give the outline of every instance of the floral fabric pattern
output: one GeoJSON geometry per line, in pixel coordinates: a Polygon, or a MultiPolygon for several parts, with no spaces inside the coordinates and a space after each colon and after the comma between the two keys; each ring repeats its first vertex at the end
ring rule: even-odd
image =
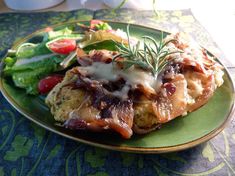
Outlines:
{"type": "MultiPolygon", "coordinates": [[[[72,176],[77,175],[102,176],[139,175],[143,176],[156,175],[164,176],[173,175],[235,175],[235,134],[234,121],[219,135],[208,142],[188,150],[166,154],[154,154],[150,155],[138,154],[124,153],[102,149],[82,144],[63,137],[48,131],[38,126],[21,115],[6,101],[4,97],[0,94],[0,176],[6,175],[19,176],[40,175],[72,176]]],[[[173,11],[161,11],[158,17],[151,11],[142,11],[142,12],[126,9],[121,9],[117,11],[105,10],[92,11],[85,9],[67,12],[22,13],[12,13],[0,14],[0,58],[3,57],[7,50],[15,42],[21,38],[37,30],[51,25],[68,21],[81,20],[89,20],[93,18],[127,22],[145,25],[170,31],[181,30],[188,32],[201,44],[223,56],[209,35],[193,16],[189,10],[173,11]]]]}

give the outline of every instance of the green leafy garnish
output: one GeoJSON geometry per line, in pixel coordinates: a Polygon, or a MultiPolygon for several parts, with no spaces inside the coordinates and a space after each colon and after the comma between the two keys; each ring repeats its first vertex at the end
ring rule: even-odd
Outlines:
{"type": "MultiPolygon", "coordinates": [[[[86,32],[84,37],[82,41],[79,43],[79,47],[81,48],[85,48],[92,45],[97,45],[97,47],[99,47],[98,45],[103,42],[106,41],[111,41],[112,45],[115,46],[115,43],[115,42],[122,43],[127,44],[127,41],[116,35],[112,33],[108,32],[104,30],[98,30],[100,31],[96,31],[86,32]],[[112,41],[116,41],[114,42],[112,41]]],[[[100,48],[98,49],[103,49],[101,48],[100,48]]]]}
{"type": "Polygon", "coordinates": [[[45,42],[43,42],[38,44],[30,43],[24,43],[18,47],[16,51],[16,55],[17,59],[26,58],[31,58],[31,57],[43,54],[47,54],[50,53],[50,50],[48,50],[45,44],[47,43],[45,42]]]}
{"type": "Polygon", "coordinates": [[[59,63],[63,60],[65,56],[57,55],[55,55],[50,57],[46,57],[40,60],[23,64],[16,65],[16,64],[12,67],[5,67],[4,72],[7,75],[11,75],[14,83],[17,87],[24,88],[28,94],[38,94],[38,91],[37,86],[40,79],[44,77],[53,72],[57,71],[61,68],[60,67],[59,63]]]}
{"type": "Polygon", "coordinates": [[[69,35],[72,34],[72,30],[70,30],[70,29],[66,27],[62,29],[57,31],[53,31],[53,30],[48,32],[46,37],[43,39],[46,40],[49,41],[47,40],[52,40],[58,37],[63,36],[69,35]]]}
{"type": "Polygon", "coordinates": [[[73,39],[78,40],[82,38],[81,34],[75,34],[71,32],[73,31],[67,28],[65,28],[57,31],[50,31],[44,34],[42,42],[37,44],[33,43],[24,43],[19,46],[16,51],[16,55],[17,59],[24,58],[30,58],[39,55],[51,53],[50,49],[47,47],[48,43],[52,42],[56,40],[68,38],[69,39],[73,39]]]}
{"type": "Polygon", "coordinates": [[[12,57],[7,57],[4,59],[4,64],[5,62],[6,66],[10,67],[14,65],[16,61],[16,58],[12,57]]]}
{"type": "Polygon", "coordinates": [[[8,56],[4,60],[5,67],[4,70],[4,76],[10,76],[17,87],[24,88],[28,94],[32,94],[34,95],[38,94],[37,84],[42,78],[54,72],[62,70],[74,63],[74,57],[66,61],[62,68],[60,64],[66,57],[66,55],[61,55],[57,53],[53,53],[48,49],[47,45],[51,42],[62,39],[66,38],[78,40],[82,38],[81,34],[72,33],[72,29],[64,28],[57,31],[50,31],[43,34],[43,40],[39,43],[24,43],[18,46],[16,49],[12,50],[12,49],[8,51],[8,56]]]}
{"type": "Polygon", "coordinates": [[[110,30],[113,28],[107,23],[104,22],[96,25],[95,26],[98,31],[99,30],[110,30]]]}
{"type": "MultiPolygon", "coordinates": [[[[13,65],[6,64],[6,65],[4,69],[4,74],[7,76],[11,76],[14,83],[17,87],[24,88],[28,94],[38,94],[38,92],[37,85],[40,79],[44,77],[53,72],[60,70],[61,68],[59,64],[60,63],[64,60],[65,56],[63,55],[50,54],[46,54],[46,55],[35,56],[35,57],[28,59],[20,59],[16,61],[13,65]]],[[[14,58],[7,57],[4,61],[5,63],[9,61],[14,58]]]]}
{"type": "Polygon", "coordinates": [[[136,66],[149,71],[155,76],[156,76],[174,59],[170,57],[167,57],[172,54],[176,53],[180,53],[183,52],[179,50],[173,51],[168,51],[170,50],[166,47],[168,43],[176,41],[175,39],[170,40],[166,41],[163,40],[163,35],[162,33],[161,39],[159,43],[153,38],[149,36],[142,36],[143,40],[142,42],[138,41],[136,45],[132,46],[131,47],[130,40],[129,26],[128,24],[127,29],[128,45],[126,45],[122,43],[116,43],[117,50],[119,51],[119,54],[114,57],[113,60],[114,61],[122,62],[124,66],[124,69],[127,69],[133,66],[136,66]],[[122,61],[116,59],[120,57],[124,58],[123,59],[122,61]],[[143,48],[139,47],[143,44],[143,48]]]}

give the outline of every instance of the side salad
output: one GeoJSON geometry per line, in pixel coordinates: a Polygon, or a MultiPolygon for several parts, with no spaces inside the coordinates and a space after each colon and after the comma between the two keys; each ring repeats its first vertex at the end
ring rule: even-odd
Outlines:
{"type": "Polygon", "coordinates": [[[76,61],[76,51],[77,47],[81,48],[85,51],[88,52],[93,49],[105,49],[114,51],[116,50],[115,43],[117,42],[127,44],[127,38],[126,33],[119,29],[115,30],[107,23],[99,20],[91,20],[90,25],[88,26],[80,23],[76,23],[79,30],[66,27],[58,30],[48,27],[42,33],[42,39],[39,43],[29,42],[20,45],[15,49],[8,50],[7,56],[4,60],[5,67],[3,71],[4,75],[12,78],[12,80],[17,87],[25,89],[27,94],[37,95],[38,94],[46,94],[58,83],[63,79],[63,71],[66,71],[71,65],[78,64],[76,61]]]}

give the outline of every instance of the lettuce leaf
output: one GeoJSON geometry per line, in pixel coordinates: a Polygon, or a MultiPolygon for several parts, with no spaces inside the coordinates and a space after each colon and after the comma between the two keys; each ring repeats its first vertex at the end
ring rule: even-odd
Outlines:
{"type": "Polygon", "coordinates": [[[45,58],[36,62],[32,62],[24,64],[15,65],[12,67],[5,67],[4,72],[5,75],[12,76],[12,79],[14,83],[17,87],[24,88],[28,94],[32,94],[34,95],[38,94],[38,91],[37,86],[40,79],[46,76],[51,73],[59,70],[60,68],[59,63],[63,60],[65,56],[57,55],[51,57],[45,58]]]}
{"type": "Polygon", "coordinates": [[[61,38],[67,38],[80,39],[82,38],[81,34],[72,34],[72,30],[71,30],[66,27],[66,28],[56,31],[50,31],[44,34],[42,42],[37,44],[33,43],[24,43],[18,47],[16,54],[17,59],[25,58],[29,58],[40,55],[51,53],[47,46],[47,43],[53,40],[55,40],[61,38]]]}
{"type": "Polygon", "coordinates": [[[40,69],[33,72],[30,70],[28,70],[20,72],[16,72],[12,74],[12,79],[15,85],[16,86],[21,88],[26,89],[26,93],[34,95],[37,95],[38,93],[37,86],[40,79],[39,77],[43,75],[38,74],[43,72],[42,71],[41,69],[40,69]]]}
{"type": "MultiPolygon", "coordinates": [[[[116,41],[114,42],[110,42],[112,48],[116,47],[115,46],[115,42],[117,42],[122,43],[127,45],[128,43],[128,41],[110,32],[108,32],[104,30],[98,30],[100,31],[92,32],[86,32],[85,35],[84,39],[79,43],[79,47],[81,48],[85,48],[91,45],[96,45],[98,48],[98,44],[105,41],[116,41]]],[[[100,48],[98,49],[102,49],[104,48],[100,48]]]]}
{"type": "Polygon", "coordinates": [[[115,41],[111,40],[106,40],[104,41],[100,41],[102,42],[92,44],[85,47],[84,50],[86,51],[95,50],[93,49],[97,50],[101,50],[104,49],[112,51],[117,51],[116,45],[115,41]]]}
{"type": "Polygon", "coordinates": [[[96,26],[94,27],[98,30],[111,30],[112,28],[108,23],[104,22],[102,23],[94,25],[96,26]]]}
{"type": "Polygon", "coordinates": [[[48,32],[46,38],[45,36],[44,41],[47,41],[52,40],[58,37],[64,36],[72,34],[73,31],[66,27],[65,28],[57,31],[50,31],[48,32]]]}
{"type": "Polygon", "coordinates": [[[40,36],[41,42],[39,43],[24,43],[19,46],[16,50],[11,50],[11,56],[10,54],[4,59],[5,67],[3,71],[5,76],[11,77],[15,85],[16,86],[21,88],[26,89],[27,93],[35,95],[39,93],[37,87],[39,81],[46,76],[54,72],[62,70],[71,65],[68,63],[65,68],[61,67],[60,64],[67,56],[65,55],[60,55],[56,53],[52,53],[47,47],[47,43],[51,41],[63,38],[72,38],[78,40],[82,38],[82,35],[73,33],[70,29],[66,27],[60,30],[43,33],[42,39],[40,36]]]}
{"type": "Polygon", "coordinates": [[[48,42],[43,42],[39,44],[33,44],[26,46],[28,45],[23,46],[25,45],[20,46],[17,51],[16,54],[17,59],[26,58],[30,58],[34,56],[45,54],[51,53],[51,51],[46,47],[46,43],[48,42]]]}

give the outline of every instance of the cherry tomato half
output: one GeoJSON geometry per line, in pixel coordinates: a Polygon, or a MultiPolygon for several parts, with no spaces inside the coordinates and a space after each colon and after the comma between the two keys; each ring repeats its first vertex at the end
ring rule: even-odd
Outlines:
{"type": "Polygon", "coordinates": [[[105,23],[103,21],[99,20],[91,20],[90,23],[90,28],[93,29],[95,28],[97,24],[100,24],[105,23]]]}
{"type": "Polygon", "coordinates": [[[49,49],[56,53],[63,54],[68,54],[72,51],[76,49],[76,41],[73,39],[61,39],[57,40],[53,42],[48,44],[49,49]]]}
{"type": "Polygon", "coordinates": [[[47,93],[54,88],[54,86],[61,82],[63,80],[63,76],[61,75],[50,75],[52,76],[48,76],[40,80],[38,84],[38,89],[40,94],[45,94],[47,93]]]}

